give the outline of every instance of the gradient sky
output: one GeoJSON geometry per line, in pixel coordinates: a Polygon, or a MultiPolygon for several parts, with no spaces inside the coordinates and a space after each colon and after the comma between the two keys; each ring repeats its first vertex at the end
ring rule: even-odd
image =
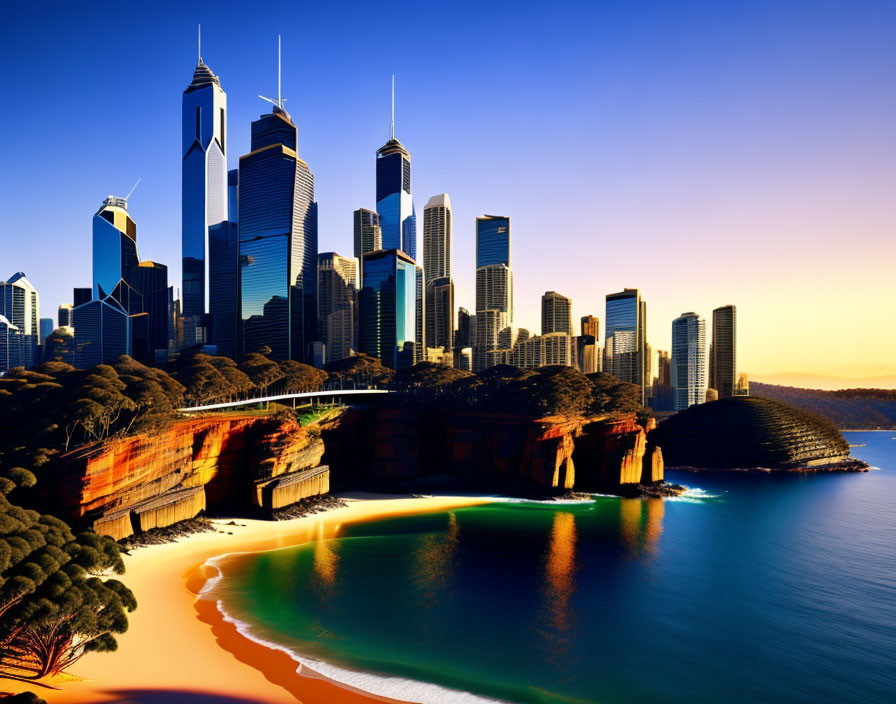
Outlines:
{"type": "Polygon", "coordinates": [[[516,325],[539,331],[541,293],[553,289],[572,297],[574,315],[604,315],[604,295],[628,287],[640,287],[648,305],[648,338],[655,349],[669,349],[671,320],[691,309],[709,318],[714,307],[734,302],[739,312],[739,368],[752,373],[803,372],[856,376],[896,373],[896,3],[888,1],[440,3],[243,2],[155,3],[146,10],[129,5],[4,3],[0,15],[0,154],[0,279],[22,269],[40,291],[43,317],[71,298],[71,287],[90,285],[91,217],[107,194],[125,195],[139,176],[143,180],[130,202],[142,258],[168,263],[171,282],[180,283],[180,100],[196,62],[196,24],[203,26],[203,58],[220,77],[229,100],[229,166],[248,150],[249,123],[269,107],[255,96],[276,94],[276,34],[283,34],[284,96],[299,127],[300,153],[314,171],[320,214],[320,249],[351,255],[351,211],[374,207],[374,152],[388,138],[390,74],[397,75],[397,136],[411,152],[418,223],[429,196],[448,191],[455,213],[454,268],[458,305],[474,308],[474,218],[484,212],[512,216],[516,325]]]}

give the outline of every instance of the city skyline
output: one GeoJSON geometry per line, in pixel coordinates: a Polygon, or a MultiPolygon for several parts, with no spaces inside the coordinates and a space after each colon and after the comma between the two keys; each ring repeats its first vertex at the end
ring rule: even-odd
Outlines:
{"type": "MultiPolygon", "coordinates": [[[[719,305],[738,304],[738,369],[753,374],[800,371],[849,377],[896,373],[889,353],[896,341],[887,268],[892,261],[894,218],[884,199],[889,149],[896,146],[891,130],[857,143],[861,129],[833,130],[859,120],[886,123],[894,107],[892,95],[872,96],[880,50],[869,12],[849,19],[851,28],[869,35],[865,48],[845,58],[820,45],[835,17],[829,11],[800,29],[817,66],[811,70],[798,61],[755,99],[790,123],[821,107],[821,79],[847,81],[847,69],[865,68],[862,81],[848,78],[862,104],[853,111],[830,105],[823,122],[800,122],[797,141],[781,142],[792,130],[771,130],[757,155],[748,153],[736,137],[769,126],[758,113],[721,125],[705,140],[695,138],[699,115],[688,125],[677,108],[667,103],[661,117],[676,117],[657,134],[659,116],[620,132],[620,110],[633,108],[634,91],[615,85],[617,104],[605,97],[600,120],[586,129],[570,116],[571,98],[556,93],[560,86],[538,84],[551,97],[550,146],[567,161],[560,189],[533,178],[532,167],[553,158],[539,145],[524,147],[519,132],[546,118],[543,107],[519,114],[522,126],[510,127],[492,111],[474,121],[459,119],[473,94],[457,86],[466,79],[472,92],[484,87],[465,61],[450,71],[453,103],[437,121],[425,112],[441,97],[413,62],[396,70],[394,55],[352,71],[348,57],[311,80],[297,69],[299,36],[284,34],[284,82],[287,93],[302,98],[290,105],[308,161],[313,164],[320,212],[320,250],[351,256],[353,210],[375,207],[373,155],[388,136],[390,75],[396,72],[396,133],[414,157],[414,186],[418,206],[437,193],[449,192],[455,209],[454,268],[456,304],[474,310],[475,217],[492,212],[506,213],[514,219],[514,325],[537,331],[542,292],[559,289],[573,300],[572,318],[601,314],[606,293],[637,286],[649,304],[647,339],[654,350],[669,349],[669,324],[683,310],[695,310],[705,318],[719,305]],[[818,147],[873,168],[839,173],[827,167],[806,179],[805,160],[818,147]],[[847,317],[866,331],[867,347],[844,351],[826,322],[847,317]],[[699,276],[683,281],[675,275],[680,242],[705,253],[699,276]],[[724,149],[698,169],[671,145],[682,137],[694,147],[724,149]],[[581,157],[570,152],[573,139],[593,158],[596,146],[612,157],[583,177],[581,157]],[[662,158],[621,162],[620,146],[635,149],[640,138],[662,158]],[[545,258],[538,245],[544,241],[581,249],[583,256],[545,258]],[[353,90],[365,98],[349,112],[340,99],[353,90]],[[782,90],[800,85],[811,93],[789,101],[782,90]],[[583,200],[569,183],[575,176],[591,197],[583,200]],[[587,228],[572,226],[585,212],[593,215],[587,228]],[[325,81],[335,100],[318,99],[325,81]],[[331,153],[328,148],[341,137],[348,145],[331,153]],[[723,255],[734,270],[712,266],[723,255]],[[674,178],[682,169],[687,176],[685,190],[674,178]],[[642,213],[645,206],[658,212],[653,222],[642,213]],[[454,171],[463,160],[465,181],[454,171]],[[747,174],[746,162],[764,167],[747,174]],[[474,154],[460,148],[474,140],[474,154]]],[[[98,114],[84,85],[60,80],[59,92],[71,124],[57,124],[61,139],[76,126],[86,133],[80,140],[69,134],[72,160],[55,157],[56,177],[50,181],[23,163],[22,175],[4,194],[3,230],[20,234],[3,243],[12,270],[23,270],[41,293],[44,318],[70,299],[72,286],[83,285],[77,272],[89,268],[89,217],[104,194],[122,195],[140,175],[144,180],[130,201],[132,215],[141,223],[141,255],[170,265],[169,281],[180,282],[179,98],[195,67],[195,23],[184,17],[163,49],[151,44],[152,22],[138,36],[128,58],[130,79],[117,96],[122,109],[112,117],[98,114]],[[53,200],[54,230],[38,229],[18,206],[39,188],[53,200]],[[130,149],[103,150],[104,141],[140,131],[141,143],[130,149]],[[146,99],[137,99],[129,82],[147,89],[146,99]],[[154,120],[160,127],[147,134],[141,120],[154,120]]],[[[228,90],[229,169],[237,168],[233,156],[248,153],[249,124],[267,109],[254,95],[269,92],[274,79],[276,27],[246,28],[246,43],[233,41],[233,15],[204,25],[203,55],[228,90]]],[[[715,83],[712,96],[688,83],[689,95],[703,98],[703,112],[717,119],[755,104],[715,83]]],[[[45,43],[38,64],[88,40],[100,25],[45,43]]],[[[7,67],[26,63],[33,52],[17,37],[3,50],[7,67]]],[[[796,17],[781,10],[782,26],[767,30],[772,46],[783,48],[784,28],[794,29],[796,17]]],[[[13,158],[29,136],[47,129],[35,118],[12,148],[13,158]]],[[[604,12],[607,26],[633,26],[625,12],[604,12]]],[[[109,62],[111,54],[81,56],[76,50],[72,61],[109,62]]],[[[645,104],[670,97],[654,84],[645,104]]],[[[755,40],[757,28],[748,24],[732,33],[755,40]]],[[[610,80],[596,62],[587,79],[610,80]]],[[[678,68],[694,57],[683,48],[673,62],[678,68]]],[[[494,79],[500,61],[485,64],[485,76],[494,79]]],[[[525,12],[512,25],[517,28],[533,21],[525,12]]],[[[747,82],[746,74],[735,70],[731,80],[747,82]]],[[[698,23],[703,30],[722,15],[698,23]]],[[[569,51],[584,51],[580,40],[569,51]]]]}

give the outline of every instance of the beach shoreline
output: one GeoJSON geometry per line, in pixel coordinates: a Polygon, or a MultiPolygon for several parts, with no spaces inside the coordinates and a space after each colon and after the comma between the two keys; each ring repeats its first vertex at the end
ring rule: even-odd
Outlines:
{"type": "Polygon", "coordinates": [[[307,704],[393,702],[397,700],[371,694],[320,675],[292,658],[286,651],[269,647],[240,633],[213,600],[200,597],[201,589],[218,572],[208,561],[234,554],[257,552],[292,546],[312,540],[336,537],[344,524],[402,515],[479,505],[494,501],[494,497],[466,496],[416,497],[355,493],[340,495],[346,506],[286,521],[268,521],[249,519],[215,519],[215,532],[189,534],[170,543],[140,547],[123,556],[127,572],[120,578],[135,594],[139,608],[129,616],[129,632],[117,637],[119,647],[114,653],[90,653],[72,667],[69,676],[45,682],[60,689],[49,689],[7,681],[0,682],[0,691],[35,691],[50,704],[85,704],[95,702],[146,704],[166,701],[211,704],[260,704],[298,701],[307,704]]]}

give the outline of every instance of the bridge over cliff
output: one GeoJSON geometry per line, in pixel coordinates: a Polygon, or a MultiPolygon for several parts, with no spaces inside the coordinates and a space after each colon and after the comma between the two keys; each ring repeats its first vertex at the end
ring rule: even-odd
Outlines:
{"type": "Polygon", "coordinates": [[[285,403],[291,402],[294,408],[299,400],[315,400],[319,398],[329,398],[340,400],[346,397],[367,396],[386,394],[392,392],[388,390],[376,389],[334,389],[322,391],[284,394],[211,404],[180,408],[176,410],[183,413],[223,410],[247,406],[262,405],[267,408],[270,402],[285,403]]]}

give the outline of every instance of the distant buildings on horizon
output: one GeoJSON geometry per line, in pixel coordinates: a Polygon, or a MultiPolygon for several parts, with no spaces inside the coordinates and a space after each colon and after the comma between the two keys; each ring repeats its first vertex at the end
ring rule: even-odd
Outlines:
{"type": "Polygon", "coordinates": [[[128,211],[128,198],[107,197],[93,217],[92,278],[90,287],[74,288],[72,303],[60,304],[56,320],[40,318],[37,292],[21,271],[0,284],[0,373],[17,366],[33,367],[43,359],[59,359],[84,368],[111,361],[123,354],[160,367],[183,349],[198,349],[239,359],[265,345],[274,360],[292,359],[320,366],[361,352],[378,358],[389,367],[402,368],[424,360],[477,372],[500,363],[531,369],[547,365],[573,366],[588,374],[603,371],[638,386],[642,403],[660,411],[680,410],[710,398],[746,393],[746,380],[738,378],[736,364],[736,309],[730,305],[713,310],[711,344],[707,355],[705,320],[687,312],[672,322],[672,350],[658,351],[656,376],[651,373],[651,350],[646,338],[646,304],[637,288],[606,295],[603,346],[598,316],[584,315],[575,334],[572,299],[553,290],[542,295],[540,335],[514,326],[511,217],[487,214],[475,219],[475,309],[456,308],[452,264],[454,221],[449,194],[433,195],[423,208],[422,257],[417,259],[417,218],[412,191],[411,154],[395,136],[394,92],[389,138],[375,155],[375,210],[359,208],[352,213],[353,257],[318,250],[318,214],[312,169],[300,156],[297,128],[279,92],[270,112],[252,122],[250,152],[239,157],[238,168],[228,170],[227,96],[219,79],[200,57],[182,97],[182,284],[179,298],[163,264],[138,259],[136,223],[128,211]]]}

